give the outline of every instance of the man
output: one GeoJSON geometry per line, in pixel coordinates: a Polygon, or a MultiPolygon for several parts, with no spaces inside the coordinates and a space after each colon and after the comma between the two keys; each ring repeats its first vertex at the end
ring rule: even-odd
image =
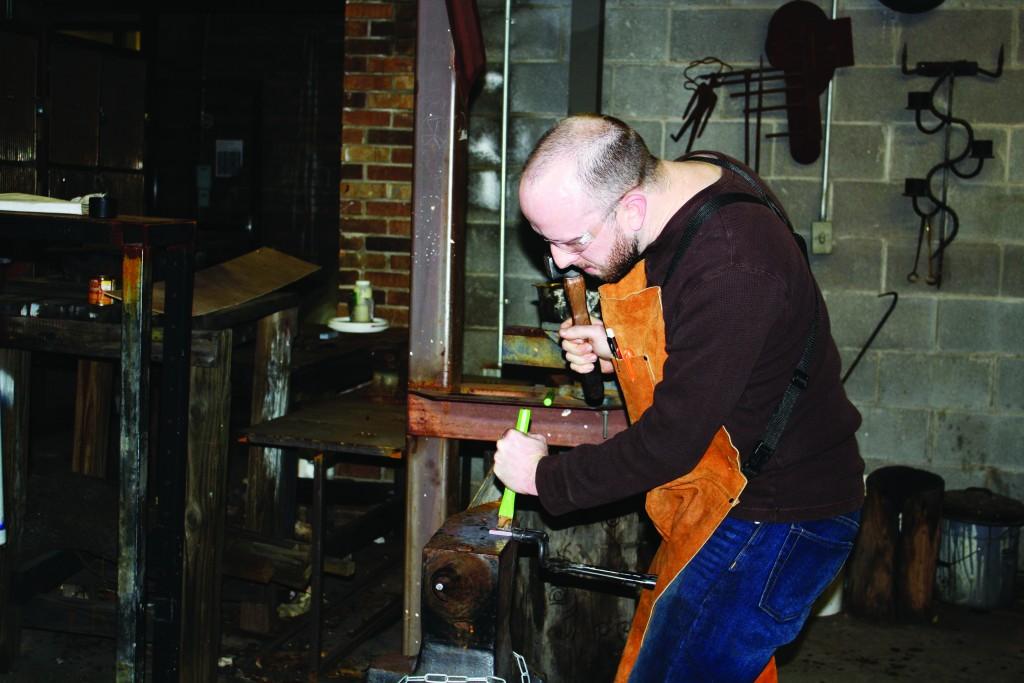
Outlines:
{"type": "Polygon", "coordinates": [[[616,370],[632,425],[603,443],[550,454],[543,436],[509,431],[497,443],[494,472],[511,490],[536,496],[552,515],[599,505],[647,491],[647,509],[664,540],[651,569],[660,576],[655,591],[643,594],[616,680],[634,682],[770,680],[774,673],[773,650],[797,637],[815,599],[839,572],[855,538],[863,496],[863,466],[854,436],[861,417],[846,397],[839,379],[840,364],[825,305],[803,253],[775,199],[749,169],[721,155],[704,154],[678,161],[656,160],[637,133],[612,116],[576,116],[563,120],[543,137],[527,161],[519,189],[521,209],[560,267],[574,266],[609,283],[601,288],[603,324],[561,327],[562,346],[573,371],[616,370]],[[614,328],[618,351],[613,355],[604,324],[614,328]]]}

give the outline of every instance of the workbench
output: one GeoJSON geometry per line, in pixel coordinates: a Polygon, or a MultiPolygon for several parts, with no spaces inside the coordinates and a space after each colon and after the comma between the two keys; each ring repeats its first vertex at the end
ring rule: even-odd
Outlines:
{"type": "MultiPolygon", "coordinates": [[[[188,434],[188,379],[191,339],[191,313],[195,225],[192,221],[128,216],[110,219],[59,215],[1,212],[0,237],[10,243],[82,244],[115,247],[121,252],[123,299],[120,327],[110,326],[100,332],[97,346],[119,344],[121,399],[119,463],[117,681],[142,680],[145,669],[144,597],[146,561],[145,509],[147,498],[147,467],[149,458],[148,407],[150,381],[152,273],[155,260],[160,257],[166,273],[166,296],[162,343],[161,415],[157,486],[160,503],[153,529],[154,566],[176,568],[153,579],[153,668],[159,680],[177,680],[182,584],[177,569],[182,552],[184,529],[183,483],[188,434]]],[[[12,325],[7,318],[0,325],[0,344],[10,347],[0,351],[0,370],[8,376],[11,405],[2,409],[4,482],[8,543],[0,552],[0,662],[8,668],[19,647],[18,619],[10,597],[11,580],[18,567],[24,508],[20,493],[24,490],[28,452],[28,390],[31,349],[77,353],[90,347],[84,323],[60,333],[30,318],[12,325]]]]}

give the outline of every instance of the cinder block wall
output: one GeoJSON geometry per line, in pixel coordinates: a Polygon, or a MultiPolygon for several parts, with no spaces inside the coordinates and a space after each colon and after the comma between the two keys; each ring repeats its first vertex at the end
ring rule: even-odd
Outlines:
{"type": "MultiPolygon", "coordinates": [[[[942,474],[949,489],[978,484],[1024,500],[1024,230],[1024,22],[1020,0],[948,0],[938,9],[919,15],[897,14],[875,0],[840,0],[838,15],[852,18],[856,66],[839,70],[836,74],[828,210],[836,238],[833,254],[814,256],[812,266],[828,300],[835,336],[848,366],[889,305],[878,293],[894,290],[901,295],[896,310],[845,386],[865,418],[858,437],[869,467],[905,463],[942,474]],[[928,90],[933,80],[900,73],[900,49],[907,44],[910,62],[968,60],[994,69],[1000,45],[1005,46],[1005,66],[1001,79],[957,79],[953,113],[970,121],[978,138],[992,139],[995,157],[974,180],[950,179],[948,198],[962,220],[959,235],[947,252],[943,289],[906,282],[913,260],[919,222],[902,190],[904,177],[923,177],[942,157],[942,136],[919,133],[905,107],[908,90],[928,90]]],[[[771,15],[783,2],[760,0],[673,2],[665,0],[607,0],[604,51],[603,109],[636,125],[656,154],[670,158],[683,152],[685,140],[671,141],[691,93],[683,89],[683,71],[689,62],[712,54],[740,68],[757,66],[771,15]]],[[[510,66],[512,120],[509,136],[508,232],[506,236],[506,324],[537,325],[532,283],[541,281],[542,246],[522,226],[515,191],[522,162],[541,132],[566,112],[570,0],[514,2],[510,66]]],[[[472,156],[467,273],[466,371],[496,362],[500,108],[504,1],[480,0],[490,68],[487,82],[472,111],[470,148],[472,156]]],[[[821,162],[806,167],[792,161],[785,140],[762,142],[761,170],[786,205],[797,228],[807,236],[819,210],[821,162]]],[[[696,148],[712,148],[743,157],[743,109],[720,89],[718,108],[696,148]]],[[[783,117],[765,119],[765,133],[786,130],[783,117]]]]}
{"type": "Polygon", "coordinates": [[[412,0],[346,1],[346,17],[344,97],[342,128],[341,236],[338,315],[347,315],[352,286],[357,279],[370,279],[374,292],[375,314],[403,327],[408,325],[410,269],[410,245],[416,5],[412,0]]]}

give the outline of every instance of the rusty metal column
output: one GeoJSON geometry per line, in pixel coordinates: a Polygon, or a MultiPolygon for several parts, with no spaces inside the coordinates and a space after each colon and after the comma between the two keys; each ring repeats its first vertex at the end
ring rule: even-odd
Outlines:
{"type": "MultiPolygon", "coordinates": [[[[442,0],[426,0],[418,2],[415,123],[415,148],[409,378],[409,388],[448,388],[458,383],[461,374],[464,223],[467,121],[465,107],[457,92],[453,42],[446,5],[442,0]]],[[[406,527],[403,653],[414,656],[420,649],[422,549],[449,514],[452,476],[455,470],[456,441],[410,436],[407,459],[407,520],[406,527]]]]}
{"type": "Polygon", "coordinates": [[[121,351],[120,482],[118,531],[116,680],[121,683],[145,680],[144,658],[146,641],[144,593],[145,573],[145,510],[147,494],[149,396],[149,367],[151,343],[151,271],[149,247],[141,244],[125,244],[123,248],[122,264],[123,296],[121,351]]]}

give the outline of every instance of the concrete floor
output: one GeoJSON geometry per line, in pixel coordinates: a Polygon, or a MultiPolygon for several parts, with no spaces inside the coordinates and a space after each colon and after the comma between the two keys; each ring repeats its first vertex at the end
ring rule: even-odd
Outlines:
{"type": "MultiPolygon", "coordinates": [[[[925,624],[873,624],[841,614],[811,619],[798,642],[779,653],[780,679],[786,683],[844,683],[886,681],[907,681],[985,683],[1017,682],[1024,680],[1024,599],[1020,599],[1010,608],[984,612],[937,603],[935,620],[925,624]]],[[[35,683],[73,681],[77,683],[108,682],[112,680],[113,642],[107,639],[67,635],[38,630],[25,630],[21,654],[14,672],[0,676],[0,681],[35,683]]],[[[220,683],[240,683],[250,681],[304,681],[305,653],[282,654],[283,667],[256,666],[253,658],[240,656],[250,644],[236,636],[227,635],[223,649],[225,655],[234,652],[233,665],[223,668],[220,683]]],[[[358,649],[330,674],[329,680],[356,681],[372,655],[395,652],[400,646],[400,630],[397,623],[358,649]]]]}

